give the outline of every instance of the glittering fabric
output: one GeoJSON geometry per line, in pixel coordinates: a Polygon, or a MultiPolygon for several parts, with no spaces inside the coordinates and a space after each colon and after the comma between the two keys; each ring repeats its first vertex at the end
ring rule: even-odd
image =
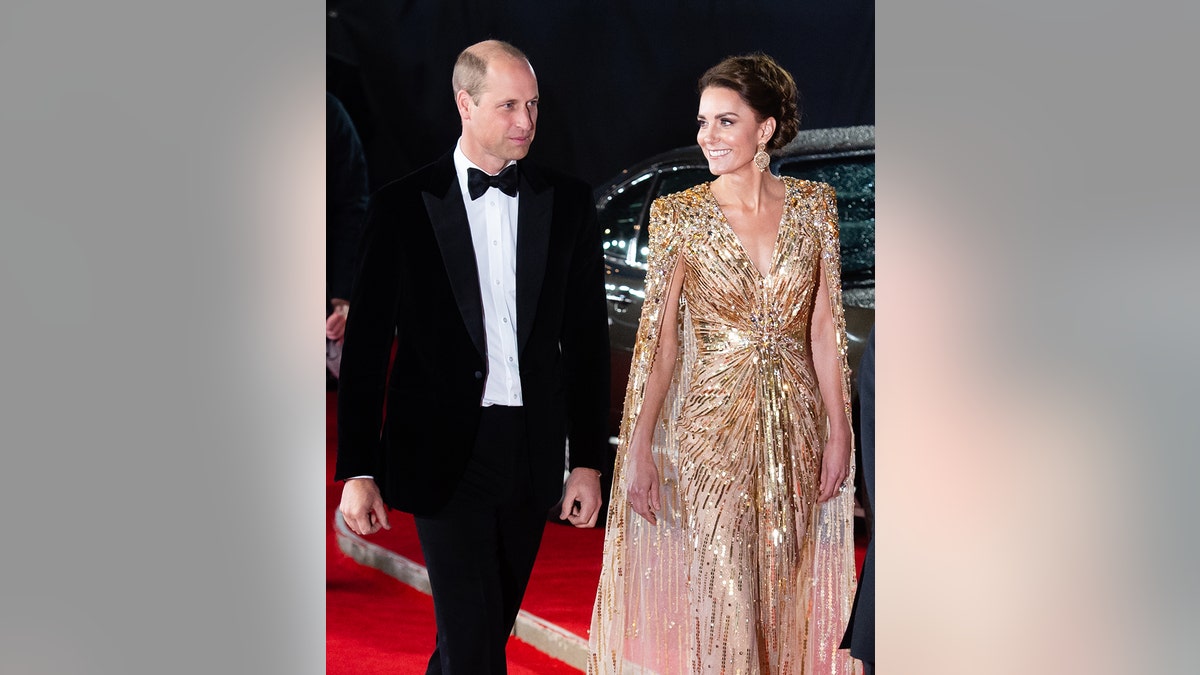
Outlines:
{"type": "Polygon", "coordinates": [[[837,648],[848,617],[855,584],[852,493],[847,490],[823,505],[816,502],[828,422],[812,361],[808,335],[822,273],[829,291],[843,375],[841,385],[845,405],[831,413],[849,416],[850,390],[840,286],[836,204],[833,189],[825,184],[786,178],[786,202],[770,269],[764,275],[754,266],[720,210],[708,183],[656,200],[652,206],[646,294],[627,390],[604,549],[604,561],[591,626],[588,673],[849,675],[855,672],[854,660],[837,648]],[[680,346],[674,379],[656,424],[652,450],[661,479],[662,510],[654,527],[629,508],[624,460],[656,349],[670,279],[677,263],[685,267],[678,326],[680,346]]]}

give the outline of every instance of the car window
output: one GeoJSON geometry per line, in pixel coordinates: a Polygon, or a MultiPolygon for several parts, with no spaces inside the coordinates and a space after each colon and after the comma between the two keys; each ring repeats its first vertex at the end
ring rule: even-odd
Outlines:
{"type": "Polygon", "coordinates": [[[847,294],[847,302],[873,307],[875,240],[875,168],[873,156],[833,159],[783,160],[779,167],[779,174],[828,183],[833,186],[837,194],[843,287],[848,291],[859,289],[872,291],[868,293],[847,294]]]}
{"type": "Polygon", "coordinates": [[[704,182],[711,181],[714,177],[705,167],[674,167],[663,171],[656,192],[656,196],[667,195],[684,190],[704,182]]]}
{"type": "Polygon", "coordinates": [[[638,256],[639,242],[643,220],[647,207],[649,192],[653,185],[655,172],[651,171],[638,176],[623,187],[612,193],[597,206],[597,214],[602,230],[602,238],[605,254],[626,263],[645,261],[646,255],[638,256]]]}

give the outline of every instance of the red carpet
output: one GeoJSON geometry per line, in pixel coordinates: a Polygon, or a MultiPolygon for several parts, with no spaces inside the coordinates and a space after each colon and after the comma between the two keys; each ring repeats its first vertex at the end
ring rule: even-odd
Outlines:
{"type": "MultiPolygon", "coordinates": [[[[335,444],[334,395],[329,393],[327,428],[328,465],[327,476],[327,521],[329,525],[327,541],[326,652],[326,674],[331,675],[371,675],[423,673],[434,643],[435,627],[432,598],[375,569],[360,565],[345,555],[338,547],[332,525],[334,512],[340,498],[340,484],[332,484],[335,444]]],[[[575,674],[581,672],[558,660],[551,658],[519,640],[510,639],[507,650],[510,675],[542,675],[575,674]]],[[[393,534],[407,525],[414,545],[416,541],[410,516],[393,512],[393,534]]],[[[397,552],[410,557],[413,552],[398,548],[397,552]]]]}
{"type": "MultiPolygon", "coordinates": [[[[604,533],[603,529],[580,529],[548,522],[539,554],[522,607],[529,612],[586,639],[594,596],[600,571],[604,533]]],[[[419,563],[424,563],[411,514],[392,511],[389,516],[392,529],[382,531],[367,538],[370,542],[388,549],[419,563]]]]}
{"type": "MultiPolygon", "coordinates": [[[[328,542],[327,585],[327,672],[333,675],[340,673],[422,673],[434,640],[434,618],[431,598],[374,569],[359,565],[339,550],[331,526],[328,542]]],[[[599,577],[604,533],[603,529],[582,530],[548,521],[542,544],[522,609],[586,640],[596,585],[599,577]]],[[[412,516],[393,511],[388,514],[393,528],[368,537],[368,541],[423,564],[412,516]]],[[[508,648],[510,673],[579,673],[569,665],[545,655],[519,640],[511,639],[508,648]]],[[[336,402],[331,392],[328,409],[328,477],[332,479],[335,453],[334,411],[336,402]]],[[[330,522],[340,497],[340,484],[327,486],[330,522]]],[[[867,542],[861,537],[855,554],[860,570],[867,542]]]]}

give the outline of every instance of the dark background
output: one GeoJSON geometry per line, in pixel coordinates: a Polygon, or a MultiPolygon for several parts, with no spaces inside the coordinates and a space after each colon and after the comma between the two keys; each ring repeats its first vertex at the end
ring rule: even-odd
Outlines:
{"type": "Polygon", "coordinates": [[[599,184],[634,162],[655,153],[694,142],[698,76],[727,55],[763,51],[778,60],[796,79],[801,95],[802,128],[874,124],[874,4],[863,0],[840,2],[701,2],[548,0],[544,2],[353,0],[327,3],[327,88],[344,103],[365,144],[372,190],[436,158],[450,149],[461,131],[449,84],[453,62],[464,47],[487,38],[506,39],[527,54],[538,77],[541,99],[537,136],[529,157],[599,184]]]}

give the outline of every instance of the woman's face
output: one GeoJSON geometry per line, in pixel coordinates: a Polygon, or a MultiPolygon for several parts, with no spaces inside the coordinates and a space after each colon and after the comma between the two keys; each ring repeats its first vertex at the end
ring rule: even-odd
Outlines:
{"type": "Polygon", "coordinates": [[[734,90],[722,87],[708,87],[701,93],[697,119],[698,126],[697,141],[706,156],[711,173],[718,176],[750,166],[759,144],[768,141],[775,124],[774,117],[758,122],[755,112],[734,90]]]}

